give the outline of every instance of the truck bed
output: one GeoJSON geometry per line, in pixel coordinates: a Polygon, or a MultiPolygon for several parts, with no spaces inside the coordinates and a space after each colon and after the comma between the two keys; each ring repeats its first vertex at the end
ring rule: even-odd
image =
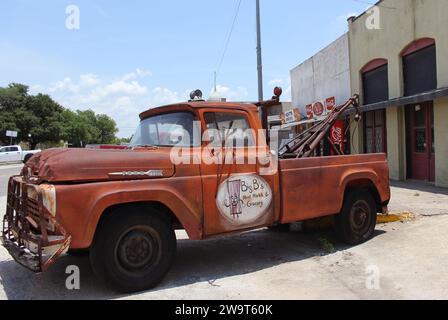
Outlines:
{"type": "Polygon", "coordinates": [[[389,175],[386,154],[370,154],[368,155],[358,155],[312,158],[279,160],[281,200],[281,223],[287,223],[312,219],[336,214],[341,211],[343,203],[345,190],[350,187],[359,186],[365,187],[372,191],[379,210],[388,203],[390,198],[389,175]]]}

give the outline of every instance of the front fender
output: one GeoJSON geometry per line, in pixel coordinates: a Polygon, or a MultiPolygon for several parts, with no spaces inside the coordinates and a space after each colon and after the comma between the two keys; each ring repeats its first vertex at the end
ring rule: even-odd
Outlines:
{"type": "Polygon", "coordinates": [[[192,177],[188,179],[179,178],[173,179],[131,181],[108,183],[100,183],[66,186],[59,186],[57,190],[58,204],[62,204],[57,209],[57,218],[72,236],[72,248],[89,248],[92,242],[99,222],[106,209],[117,205],[141,202],[158,202],[170,209],[185,229],[191,239],[197,240],[202,238],[202,193],[196,191],[202,189],[195,184],[201,182],[192,177]]]}

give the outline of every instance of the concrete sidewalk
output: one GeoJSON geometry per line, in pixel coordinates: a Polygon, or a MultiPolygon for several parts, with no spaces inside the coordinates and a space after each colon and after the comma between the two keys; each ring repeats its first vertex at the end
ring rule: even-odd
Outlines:
{"type": "Polygon", "coordinates": [[[430,184],[422,182],[414,181],[399,182],[391,181],[391,188],[392,196],[389,208],[391,213],[411,212],[412,213],[423,216],[429,216],[448,215],[448,189],[438,188],[430,184]]]}

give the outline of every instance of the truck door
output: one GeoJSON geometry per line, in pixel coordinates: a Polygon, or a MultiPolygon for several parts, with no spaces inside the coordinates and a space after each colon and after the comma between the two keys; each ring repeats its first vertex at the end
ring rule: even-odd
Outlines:
{"type": "Polygon", "coordinates": [[[208,142],[203,143],[203,159],[201,165],[204,217],[204,236],[210,236],[272,224],[275,219],[275,177],[270,176],[264,177],[260,175],[260,166],[257,160],[257,133],[249,129],[254,128],[254,120],[247,112],[232,110],[214,110],[208,109],[202,111],[202,119],[205,130],[204,136],[208,142]]]}
{"type": "Polygon", "coordinates": [[[11,147],[10,148],[10,153],[9,151],[10,157],[11,160],[8,161],[17,162],[21,161],[21,152],[17,146],[13,146],[11,147]]]}

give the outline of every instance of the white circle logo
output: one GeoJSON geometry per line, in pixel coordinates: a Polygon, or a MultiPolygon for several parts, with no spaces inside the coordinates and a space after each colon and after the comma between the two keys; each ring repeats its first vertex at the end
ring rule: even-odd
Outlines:
{"type": "Polygon", "coordinates": [[[222,183],[219,188],[216,200],[217,206],[221,214],[230,222],[236,224],[248,224],[254,222],[265,214],[270,207],[272,200],[272,193],[269,184],[262,178],[256,175],[236,175],[231,177],[222,183]]]}

